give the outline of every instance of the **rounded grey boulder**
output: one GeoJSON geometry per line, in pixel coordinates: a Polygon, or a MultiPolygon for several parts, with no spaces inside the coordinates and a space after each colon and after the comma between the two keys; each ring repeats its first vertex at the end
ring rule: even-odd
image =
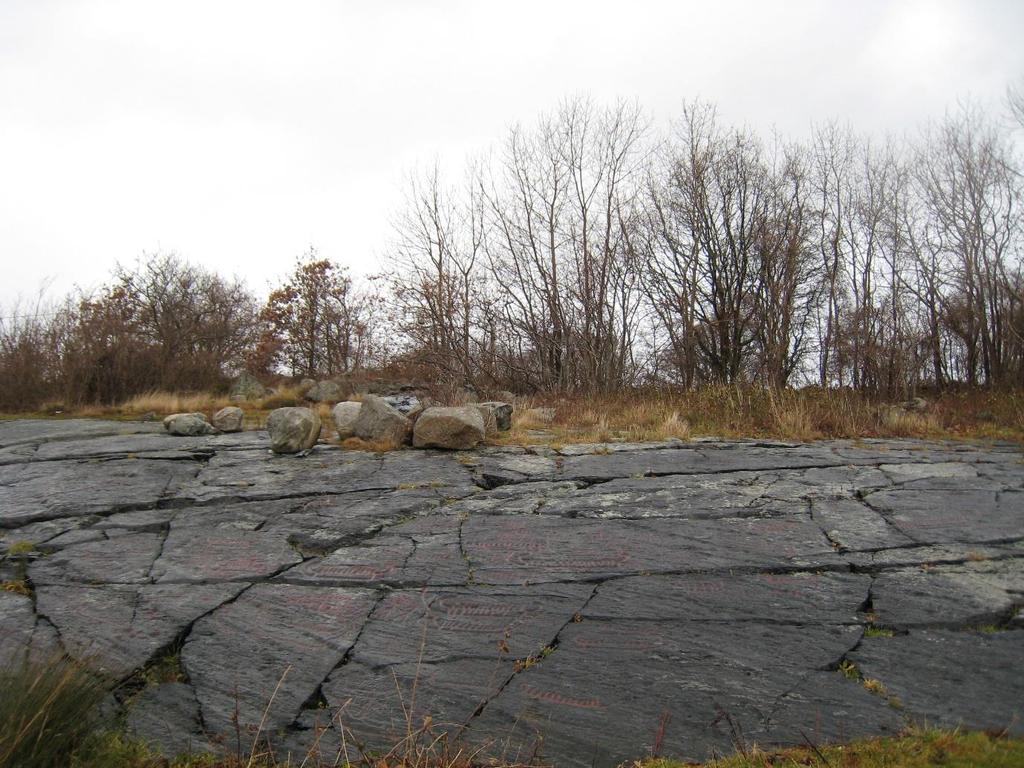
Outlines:
{"type": "Polygon", "coordinates": [[[228,406],[217,411],[212,418],[212,424],[219,431],[227,433],[233,433],[242,431],[244,419],[244,413],[241,408],[234,406],[228,406]]]}
{"type": "Polygon", "coordinates": [[[387,403],[383,398],[372,395],[366,395],[362,402],[358,416],[352,426],[355,436],[367,441],[378,442],[388,442],[398,445],[404,444],[407,440],[411,430],[411,422],[404,416],[387,403]]]}
{"type": "Polygon", "coordinates": [[[331,412],[336,431],[337,431],[339,440],[345,440],[355,436],[354,425],[360,413],[362,405],[360,402],[352,401],[347,401],[336,404],[331,412]]]}
{"type": "Polygon", "coordinates": [[[291,454],[310,450],[317,442],[321,429],[321,420],[318,414],[311,409],[299,407],[285,407],[274,410],[267,419],[267,430],[271,439],[271,449],[274,453],[291,454]]]}
{"type": "Polygon", "coordinates": [[[192,413],[181,413],[168,415],[163,421],[164,428],[171,434],[178,436],[195,436],[213,434],[216,430],[207,420],[203,413],[196,412],[192,413]]]}
{"type": "Polygon", "coordinates": [[[471,405],[456,407],[432,407],[425,410],[416,422],[413,438],[414,447],[433,447],[449,449],[466,449],[474,447],[485,438],[485,421],[477,407],[471,405]]]}

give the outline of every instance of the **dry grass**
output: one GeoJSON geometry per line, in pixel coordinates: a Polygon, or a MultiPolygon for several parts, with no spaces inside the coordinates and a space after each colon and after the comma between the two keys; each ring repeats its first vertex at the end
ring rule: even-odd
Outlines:
{"type": "MultiPolygon", "coordinates": [[[[847,390],[824,390],[816,388],[774,390],[762,388],[716,386],[693,391],[635,390],[611,394],[586,395],[544,394],[516,398],[512,431],[491,441],[501,445],[600,443],[612,441],[654,441],[709,436],[805,441],[835,438],[900,438],[1002,440],[1024,443],[1024,390],[952,390],[936,396],[925,395],[930,404],[924,411],[912,411],[847,390]],[[543,413],[530,413],[533,408],[554,408],[554,418],[549,420],[543,413]]],[[[230,402],[224,395],[154,392],[134,398],[118,406],[82,408],[59,415],[134,419],[150,412],[161,418],[169,413],[199,411],[209,415],[230,402]]],[[[278,407],[307,405],[297,387],[283,387],[263,400],[235,403],[246,412],[246,428],[262,428],[269,412],[278,407]]],[[[346,441],[346,447],[372,451],[392,450],[394,446],[346,441]]],[[[330,405],[316,406],[328,435],[331,430],[330,405]]],[[[41,416],[54,415],[52,409],[40,413],[20,415],[41,416]]]]}
{"type": "Polygon", "coordinates": [[[642,391],[604,395],[567,397],[557,395],[519,398],[512,431],[497,438],[500,444],[557,444],[603,442],[611,440],[647,441],[706,436],[777,439],[797,441],[842,438],[998,439],[1024,443],[1024,392],[1018,390],[1002,392],[945,393],[931,401],[925,412],[913,412],[851,392],[811,388],[800,390],[774,390],[759,388],[711,387],[690,392],[642,391]],[[530,415],[529,409],[546,406],[555,407],[555,416],[552,422],[530,415]]]}
{"type": "Polygon", "coordinates": [[[66,657],[55,657],[39,664],[19,659],[0,669],[0,768],[48,768],[67,764],[67,757],[86,740],[97,720],[99,705],[106,693],[104,683],[82,665],[66,657]]]}
{"type": "Polygon", "coordinates": [[[352,437],[341,442],[341,446],[346,449],[381,453],[400,449],[402,447],[390,440],[372,441],[365,440],[356,437],[352,437]]]}

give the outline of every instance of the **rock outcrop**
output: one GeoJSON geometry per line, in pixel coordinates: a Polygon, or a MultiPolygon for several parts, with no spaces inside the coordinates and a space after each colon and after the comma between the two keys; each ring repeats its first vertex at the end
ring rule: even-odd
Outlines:
{"type": "Polygon", "coordinates": [[[257,379],[249,373],[243,373],[234,381],[229,394],[229,399],[236,402],[261,399],[269,395],[270,391],[257,379]]]}
{"type": "Polygon", "coordinates": [[[304,396],[305,399],[315,403],[334,402],[342,400],[344,396],[344,392],[340,384],[331,380],[323,380],[315,383],[305,391],[304,396]]]}

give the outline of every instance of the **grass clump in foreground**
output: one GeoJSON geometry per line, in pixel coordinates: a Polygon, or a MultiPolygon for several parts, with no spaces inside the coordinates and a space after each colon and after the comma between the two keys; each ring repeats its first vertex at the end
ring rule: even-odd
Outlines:
{"type": "MultiPolygon", "coordinates": [[[[747,750],[745,754],[715,760],[702,764],[708,768],[923,768],[927,766],[943,766],[949,768],[1018,768],[1024,765],[1024,741],[986,733],[932,730],[914,730],[897,737],[864,740],[841,746],[809,746],[768,752],[755,749],[747,750]]],[[[636,764],[636,768],[678,768],[695,765],[664,759],[652,759],[636,764]]]]}
{"type": "Polygon", "coordinates": [[[0,768],[48,768],[68,765],[69,757],[84,744],[97,725],[101,702],[108,693],[104,682],[80,664],[65,657],[57,657],[42,663],[32,663],[26,660],[7,661],[0,671],[0,768]]]}
{"type": "MultiPolygon", "coordinates": [[[[1024,740],[978,732],[916,730],[897,737],[863,740],[840,746],[811,746],[769,751],[751,748],[740,754],[703,763],[686,763],[660,757],[635,762],[630,768],[691,768],[698,765],[707,768],[922,768],[936,766],[948,768],[1018,768],[1024,764],[1024,740]]],[[[75,768],[300,768],[335,768],[339,766],[365,768],[527,768],[522,765],[490,761],[451,746],[412,754],[400,749],[383,756],[365,757],[356,762],[311,756],[280,763],[269,755],[215,757],[207,755],[180,758],[168,761],[154,754],[143,745],[115,733],[105,733],[84,742],[65,765],[75,768]]]]}

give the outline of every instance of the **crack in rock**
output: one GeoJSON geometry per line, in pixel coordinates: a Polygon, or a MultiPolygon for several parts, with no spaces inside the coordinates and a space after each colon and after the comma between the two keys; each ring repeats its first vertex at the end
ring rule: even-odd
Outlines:
{"type": "Polygon", "coordinates": [[[738,736],[767,745],[838,740],[897,732],[905,720],[888,699],[933,722],[1021,730],[1019,656],[1024,594],[1024,469],[1018,449],[897,440],[813,443],[705,440],[682,443],[483,449],[473,453],[403,451],[379,455],[320,446],[304,458],[270,456],[261,433],[180,439],[147,427],[97,422],[0,423],[0,572],[9,579],[14,548],[36,547],[21,558],[32,597],[0,592],[0,655],[57,648],[98,664],[119,680],[129,728],[169,752],[184,745],[221,751],[233,748],[235,705],[247,747],[276,687],[263,735],[282,760],[299,755],[321,736],[325,752],[341,748],[338,727],[317,731],[317,719],[339,715],[363,748],[388,748],[426,718],[454,724],[468,744],[487,747],[480,755],[525,754],[542,738],[543,756],[565,766],[610,766],[636,759],[657,743],[666,756],[696,761],[729,749],[738,736]],[[879,697],[837,670],[846,659],[888,691],[879,697]],[[180,657],[178,679],[151,683],[169,657],[180,657]]]}

